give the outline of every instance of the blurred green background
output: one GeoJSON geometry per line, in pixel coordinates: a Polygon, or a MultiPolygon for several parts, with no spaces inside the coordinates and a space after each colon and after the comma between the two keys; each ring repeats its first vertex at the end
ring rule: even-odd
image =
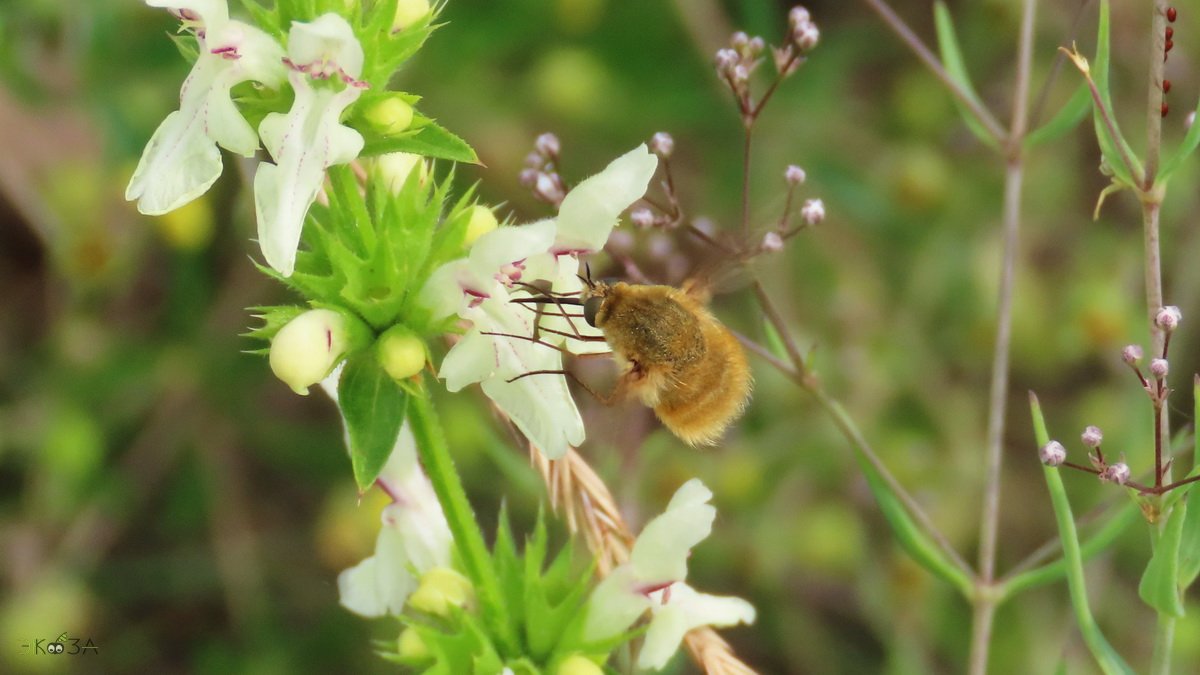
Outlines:
{"type": "MultiPolygon", "coordinates": [[[[392,623],[362,621],[337,606],[336,574],[372,551],[380,503],[357,500],[334,408],[321,396],[293,396],[239,335],[251,322],[245,307],[293,300],[250,264],[258,256],[245,168],[227,154],[225,175],[203,200],[162,218],[141,217],[121,194],[152,129],[174,108],[187,65],[167,38],[177,22],[132,0],[7,0],[0,7],[0,671],[261,673],[389,672],[367,641],[395,635],[392,623]],[[98,657],[22,657],[21,644],[62,633],[95,640],[98,657]]],[[[834,394],[840,397],[895,472],[969,560],[975,556],[998,261],[1002,165],[967,132],[943,88],[859,1],[809,4],[822,32],[821,46],[767,109],[757,133],[752,194],[754,222],[771,223],[783,205],[783,167],[799,163],[809,174],[801,196],[824,198],[828,220],[756,265],[834,394]]],[[[714,535],[693,553],[691,582],[706,591],[742,595],[759,608],[758,625],[724,632],[740,656],[766,673],[954,673],[964,669],[970,609],[899,551],[843,439],[805,395],[759,360],[756,394],[746,417],[718,450],[689,450],[634,405],[605,410],[581,396],[591,435],[585,453],[609,482],[632,523],[659,512],[678,484],[696,475],[713,488],[719,515],[714,535]]],[[[688,211],[729,228],[740,212],[740,121],[709,67],[713,53],[736,27],[778,42],[790,3],[747,1],[450,0],[443,17],[449,22],[397,79],[398,87],[423,95],[422,110],[473,143],[486,167],[461,168],[458,178],[522,222],[547,215],[517,183],[522,160],[540,131],[559,133],[567,178],[577,181],[659,130],[674,133],[676,177],[688,211]]],[[[1056,535],[1030,429],[1025,390],[1041,394],[1052,432],[1082,461],[1077,435],[1086,423],[1103,427],[1109,452],[1125,452],[1137,475],[1151,466],[1150,406],[1117,357],[1121,345],[1146,340],[1138,205],[1128,194],[1113,198],[1095,223],[1090,215],[1104,180],[1089,123],[1028,155],[1002,505],[1000,571],[1056,535]]],[[[475,390],[440,400],[468,491],[488,530],[503,499],[520,525],[532,522],[544,489],[475,390]]],[[[1051,673],[1064,658],[1071,672],[1094,672],[1074,626],[1065,586],[1060,583],[1020,595],[998,612],[991,673],[1051,673]]],[[[1132,664],[1148,664],[1155,616],[1137,598],[1136,584],[1150,551],[1144,526],[1137,524],[1087,567],[1095,613],[1108,636],[1132,664]]],[[[951,2],[967,60],[983,98],[997,111],[1009,110],[1020,2],[951,2]]],[[[1183,309],[1185,329],[1200,315],[1196,161],[1178,174],[1164,208],[1166,298],[1183,309]]],[[[1079,81],[1068,67],[1052,80],[1057,47],[1077,38],[1090,54],[1096,12],[1074,1],[1039,6],[1034,72],[1036,119],[1047,120],[1079,81]]],[[[1141,140],[1151,2],[1114,6],[1114,89],[1127,135],[1141,140]]],[[[1168,75],[1173,81],[1166,142],[1177,142],[1200,83],[1194,64],[1200,13],[1181,10],[1168,75]]],[[[698,263],[697,248],[674,234],[630,230],[635,259],[659,279],[674,281],[698,263]]],[[[1196,332],[1185,330],[1173,340],[1174,427],[1190,425],[1190,374],[1197,369],[1196,332]]],[[[1193,596],[1176,636],[1176,673],[1200,671],[1200,607],[1193,596]]],[[[718,316],[743,333],[763,336],[746,288],[716,299],[718,316]]],[[[1087,475],[1066,477],[1077,514],[1121,497],[1087,475]]],[[[925,39],[933,40],[931,2],[903,0],[894,5],[925,39]]]]}

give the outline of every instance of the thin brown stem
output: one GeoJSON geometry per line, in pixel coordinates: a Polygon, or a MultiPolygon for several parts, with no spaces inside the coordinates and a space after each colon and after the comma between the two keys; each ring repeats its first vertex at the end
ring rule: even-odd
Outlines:
{"type": "MultiPolygon", "coordinates": [[[[1003,209],[1003,244],[1001,277],[998,290],[996,335],[993,353],[985,460],[984,495],[980,519],[980,539],[978,562],[980,588],[986,588],[994,582],[999,528],[1001,477],[1007,406],[1014,283],[1019,241],[1023,171],[1022,147],[1027,129],[1036,0],[1025,0],[1017,48],[1018,58],[1013,100],[1012,121],[1007,138],[1007,157],[1003,209]]],[[[975,600],[968,670],[973,675],[985,675],[987,668],[996,603],[978,594],[975,600]]]]}
{"type": "Polygon", "coordinates": [[[743,234],[748,237],[750,228],[750,179],[752,136],[754,121],[754,117],[746,117],[744,122],[745,128],[743,154],[743,173],[741,212],[741,227],[743,234]]]}
{"type": "Polygon", "coordinates": [[[1164,96],[1162,91],[1165,65],[1165,31],[1167,24],[1167,0],[1155,0],[1152,21],[1150,47],[1150,62],[1147,107],[1147,145],[1144,182],[1144,189],[1151,190],[1157,176],[1161,148],[1162,108],[1164,96]]]}
{"type": "MultiPolygon", "coordinates": [[[[779,335],[795,368],[780,370],[803,389],[815,398],[850,444],[870,463],[917,524],[934,542],[951,562],[969,576],[975,575],[970,567],[935,525],[920,506],[903,487],[875,452],[853,420],[841,404],[826,391],[816,376],[809,371],[787,324],[757,279],[753,283],[757,297],[768,320],[779,335]]],[[[764,348],[760,353],[769,354],[764,348]]],[[[778,359],[770,359],[777,365],[778,359]]]]}
{"type": "Polygon", "coordinates": [[[945,69],[941,62],[883,0],[864,0],[880,17],[889,28],[899,37],[948,89],[955,98],[959,100],[998,143],[1003,143],[1008,135],[992,114],[964,89],[945,69]]]}

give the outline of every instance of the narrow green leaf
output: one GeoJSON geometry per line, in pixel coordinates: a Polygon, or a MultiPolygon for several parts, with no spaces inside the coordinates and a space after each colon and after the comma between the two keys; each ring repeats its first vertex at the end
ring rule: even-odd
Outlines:
{"type": "MultiPolygon", "coordinates": [[[[1078,626],[1086,644],[1102,670],[1108,675],[1133,675],[1133,670],[1128,666],[1103,635],[1090,612],[1078,536],[1068,497],[1058,467],[1043,466],[1045,479],[1049,490],[1063,548],[1063,559],[1066,563],[1068,586],[1078,626]]],[[[1038,400],[1031,392],[1030,401],[1036,442],[1039,447],[1046,445],[1050,440],[1038,400]]]]}
{"type": "MultiPolygon", "coordinates": [[[[1140,511],[1134,501],[1124,500],[1119,510],[1108,519],[1092,536],[1082,543],[1080,549],[1082,559],[1086,561],[1098,553],[1107,549],[1126,528],[1134,522],[1140,520],[1140,511]]],[[[1028,570],[1004,582],[1002,591],[1005,598],[1037,586],[1056,581],[1064,577],[1068,569],[1067,560],[1059,559],[1036,568],[1028,570]]]]}
{"type": "Polygon", "coordinates": [[[1100,102],[1093,99],[1094,125],[1098,141],[1102,152],[1115,176],[1128,185],[1138,185],[1142,169],[1138,160],[1121,132],[1113,110],[1109,82],[1111,46],[1110,42],[1111,26],[1109,0],[1101,0],[1097,39],[1097,48],[1095,62],[1091,67],[1091,77],[1100,102]],[[1132,165],[1126,166],[1125,157],[1132,165]],[[1111,129],[1105,120],[1111,123],[1111,129]]]}
{"type": "MultiPolygon", "coordinates": [[[[1183,530],[1180,543],[1179,556],[1178,584],[1181,590],[1186,590],[1193,584],[1200,572],[1200,507],[1189,510],[1183,525],[1183,530]]],[[[1181,501],[1181,505],[1187,503],[1181,501]]]]}
{"type": "Polygon", "coordinates": [[[1179,561],[1183,526],[1186,519],[1187,505],[1186,501],[1181,501],[1172,509],[1165,526],[1159,535],[1152,558],[1145,570],[1139,585],[1139,596],[1159,613],[1178,618],[1184,616],[1184,609],[1179,590],[1179,561]]]}
{"type": "MultiPolygon", "coordinates": [[[[967,71],[953,24],[953,20],[944,2],[938,0],[934,5],[934,16],[939,49],[941,60],[948,74],[959,84],[970,99],[982,108],[982,102],[974,88],[967,71]]],[[[998,141],[977,119],[973,112],[956,97],[955,104],[969,130],[981,141],[993,149],[998,149],[998,141]]]]}
{"type": "Polygon", "coordinates": [[[912,519],[904,505],[892,491],[871,463],[859,454],[859,464],[867,479],[868,485],[899,543],[912,558],[931,573],[949,583],[960,591],[966,597],[971,597],[974,587],[972,580],[965,575],[962,570],[945,557],[941,550],[912,519]]]}
{"type": "Polygon", "coordinates": [[[1077,88],[1071,97],[1057,113],[1046,123],[1026,136],[1025,141],[1026,148],[1056,139],[1077,126],[1087,114],[1091,108],[1091,94],[1086,82],[1082,82],[1077,88]]]}
{"type": "Polygon", "coordinates": [[[338,387],[339,404],[345,421],[350,442],[350,452],[354,476],[359,489],[363,492],[372,485],[390,455],[406,413],[408,395],[377,363],[373,350],[366,350],[347,359],[338,387]]]}
{"type": "Polygon", "coordinates": [[[361,156],[365,157],[394,152],[407,152],[437,159],[445,159],[458,162],[479,164],[478,157],[473,149],[462,139],[434,123],[431,122],[412,135],[384,137],[376,135],[372,136],[369,130],[358,129],[364,134],[365,144],[361,156]]]}
{"type": "Polygon", "coordinates": [[[198,58],[199,51],[198,44],[195,38],[189,34],[184,35],[168,33],[168,36],[186,62],[191,63],[195,63],[198,58]]]}

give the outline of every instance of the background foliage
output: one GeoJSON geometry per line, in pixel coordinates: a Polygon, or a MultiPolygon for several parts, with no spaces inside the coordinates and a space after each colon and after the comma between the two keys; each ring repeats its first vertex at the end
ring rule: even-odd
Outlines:
{"type": "MultiPolygon", "coordinates": [[[[205,199],[163,218],[143,218],[120,197],[142,146],[175,100],[187,66],[165,35],[176,24],[167,13],[122,0],[24,0],[0,6],[0,592],[0,670],[81,667],[82,662],[20,657],[19,644],[68,632],[100,646],[97,670],[112,672],[386,672],[366,640],[388,634],[338,608],[334,576],[372,550],[380,503],[357,500],[334,408],[325,399],[294,397],[239,335],[250,321],[245,307],[287,301],[284,290],[252,269],[253,208],[235,162],[205,199]]],[[[768,222],[783,205],[783,166],[797,162],[809,173],[805,195],[825,198],[828,220],[757,266],[807,345],[816,345],[816,366],[888,462],[960,550],[972,550],[977,531],[999,240],[1002,174],[962,123],[949,96],[860,2],[812,2],[822,44],[759,122],[753,187],[755,221],[768,222]]],[[[586,450],[635,522],[658,511],[678,484],[695,475],[713,488],[720,513],[714,536],[694,554],[692,580],[707,591],[742,595],[760,609],[756,627],[727,632],[739,655],[766,672],[958,672],[966,658],[969,611],[951,589],[930,578],[897,548],[841,436],[795,387],[756,361],[757,394],[745,419],[719,450],[689,451],[635,405],[606,410],[581,397],[591,437],[586,450]]],[[[577,180],[660,129],[676,135],[675,173],[690,210],[732,227],[739,209],[741,123],[711,71],[711,55],[736,27],[774,39],[783,33],[789,4],[764,1],[635,3],[610,0],[451,0],[441,29],[401,77],[401,88],[423,95],[422,110],[472,143],[486,167],[461,168],[457,179],[524,222],[546,214],[516,180],[536,133],[553,129],[564,142],[565,174],[577,180]]],[[[1059,434],[1098,423],[1110,447],[1147,466],[1150,411],[1117,357],[1122,344],[1145,340],[1138,206],[1127,193],[1110,201],[1098,222],[1090,219],[1102,178],[1093,133],[1086,124],[1028,157],[1000,547],[1001,570],[1056,534],[1023,394],[1033,387],[1059,434]]],[[[467,487],[485,525],[505,498],[522,530],[531,522],[544,488],[476,392],[440,401],[467,487]]],[[[1023,594],[999,610],[993,672],[1051,672],[1065,654],[1075,673],[1093,668],[1072,624],[1064,583],[1023,594]]],[[[1153,616],[1136,595],[1148,550],[1143,528],[1129,528],[1114,550],[1088,564],[1094,612],[1116,648],[1134,663],[1148,661],[1153,616]]],[[[1019,11],[1015,2],[951,3],[968,67],[984,99],[1006,110],[1019,11]]],[[[1200,316],[1195,162],[1182,170],[1163,210],[1167,298],[1189,317],[1200,316]]],[[[1144,104],[1149,10],[1139,2],[1114,6],[1114,93],[1132,138],[1144,104]]],[[[1089,50],[1095,7],[1074,28],[1079,3],[1040,3],[1033,83],[1036,95],[1053,72],[1056,47],[1078,38],[1089,50]]],[[[1193,58],[1200,14],[1181,10],[1168,74],[1174,85],[1164,133],[1177,139],[1200,84],[1193,58]]],[[[696,248],[668,234],[630,230],[635,256],[652,275],[676,282],[701,262],[696,248]]],[[[1187,423],[1197,334],[1187,319],[1173,346],[1174,427],[1187,423]]],[[[1200,670],[1200,608],[1192,597],[1176,638],[1178,673],[1200,670]]],[[[1077,514],[1120,496],[1084,474],[1064,474],[1077,514]]],[[[716,300],[717,313],[737,330],[761,336],[761,318],[746,313],[737,288],[716,300]]],[[[895,7],[932,43],[931,3],[906,0],[895,7]]],[[[1079,81],[1066,67],[1045,91],[1044,121],[1079,81]]]]}

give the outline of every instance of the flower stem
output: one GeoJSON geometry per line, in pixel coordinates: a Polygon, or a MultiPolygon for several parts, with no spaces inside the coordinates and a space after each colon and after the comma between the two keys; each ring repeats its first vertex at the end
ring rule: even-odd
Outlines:
{"type": "Polygon", "coordinates": [[[509,653],[518,653],[518,644],[485,541],[456,470],[427,388],[421,383],[410,403],[409,416],[421,461],[446,516],[458,552],[468,576],[476,588],[485,622],[500,643],[499,648],[509,653]]]}
{"type": "Polygon", "coordinates": [[[1171,666],[1171,656],[1175,624],[1175,618],[1160,612],[1158,616],[1152,658],[1151,675],[1170,675],[1172,671],[1171,666]]]}

